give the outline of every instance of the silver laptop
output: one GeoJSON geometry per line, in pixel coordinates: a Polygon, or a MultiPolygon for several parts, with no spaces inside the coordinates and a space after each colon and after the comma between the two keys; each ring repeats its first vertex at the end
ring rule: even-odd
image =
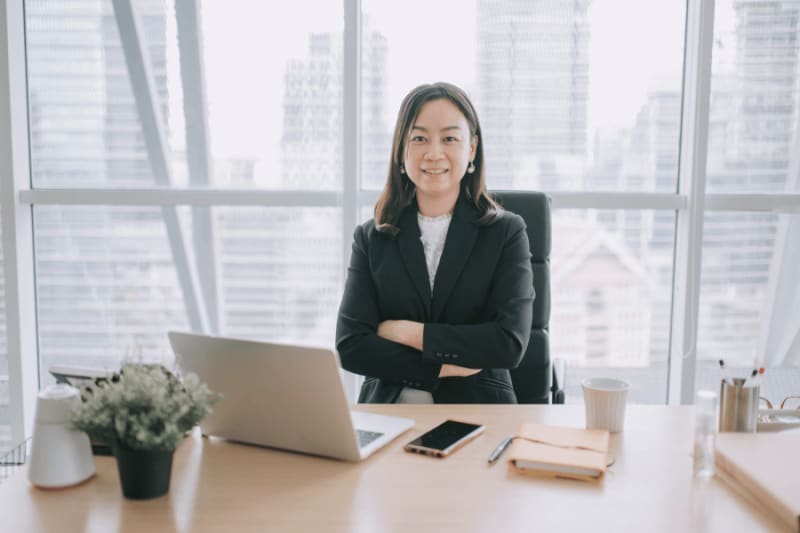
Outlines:
{"type": "Polygon", "coordinates": [[[413,420],[350,410],[341,379],[338,357],[334,351],[326,349],[275,344],[169,331],[168,336],[181,371],[194,373],[213,390],[225,398],[214,406],[214,411],[201,424],[202,434],[222,437],[230,440],[352,461],[364,459],[413,426],[413,420]]]}

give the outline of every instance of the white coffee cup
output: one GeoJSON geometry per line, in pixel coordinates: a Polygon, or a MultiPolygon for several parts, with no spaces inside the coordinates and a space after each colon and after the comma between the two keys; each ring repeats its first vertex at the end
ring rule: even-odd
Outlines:
{"type": "Polygon", "coordinates": [[[605,429],[613,433],[622,431],[624,423],[626,400],[631,386],[629,382],[621,379],[602,377],[592,377],[583,379],[582,384],[586,414],[586,428],[591,429],[605,429]]]}

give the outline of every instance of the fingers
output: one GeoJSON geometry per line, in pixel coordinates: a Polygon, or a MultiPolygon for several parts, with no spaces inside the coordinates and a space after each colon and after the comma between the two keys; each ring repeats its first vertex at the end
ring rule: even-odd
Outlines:
{"type": "Polygon", "coordinates": [[[447,377],[468,377],[481,372],[482,369],[475,369],[463,367],[455,365],[447,364],[443,364],[440,370],[439,376],[440,378],[447,377]]]}

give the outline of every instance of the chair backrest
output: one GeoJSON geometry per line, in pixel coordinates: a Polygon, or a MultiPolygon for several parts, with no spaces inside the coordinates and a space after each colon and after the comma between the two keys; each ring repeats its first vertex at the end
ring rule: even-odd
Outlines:
{"type": "Polygon", "coordinates": [[[519,191],[491,191],[491,195],[507,210],[520,215],[525,221],[530,244],[535,298],[533,304],[533,314],[531,338],[525,355],[519,367],[511,371],[512,383],[519,403],[549,403],[551,388],[553,384],[548,332],[550,313],[550,282],[549,259],[551,248],[551,213],[549,196],[541,192],[519,191]]]}

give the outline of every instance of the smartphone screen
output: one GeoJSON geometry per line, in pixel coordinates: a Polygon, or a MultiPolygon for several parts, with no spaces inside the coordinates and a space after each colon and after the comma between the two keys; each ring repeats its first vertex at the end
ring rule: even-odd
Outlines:
{"type": "Polygon", "coordinates": [[[441,457],[448,455],[467,442],[481,434],[485,428],[485,426],[451,420],[448,420],[435,427],[409,443],[405,447],[406,450],[411,452],[424,453],[441,457]]]}

